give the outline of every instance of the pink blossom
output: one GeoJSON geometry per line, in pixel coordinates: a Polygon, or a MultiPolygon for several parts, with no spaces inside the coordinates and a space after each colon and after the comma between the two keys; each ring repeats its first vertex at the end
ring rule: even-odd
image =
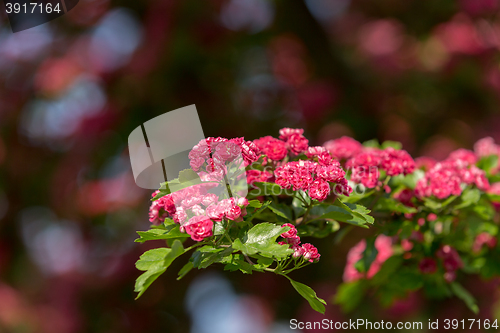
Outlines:
{"type": "Polygon", "coordinates": [[[211,219],[215,221],[221,221],[224,217],[225,212],[225,208],[217,204],[212,204],[206,208],[206,215],[211,219]]]}
{"type": "Polygon", "coordinates": [[[297,155],[307,150],[308,146],[308,142],[309,142],[307,138],[300,134],[293,134],[287,139],[286,144],[289,150],[293,153],[297,155]]]}
{"type": "Polygon", "coordinates": [[[241,206],[240,208],[238,205],[234,205],[228,210],[226,210],[225,215],[229,220],[237,220],[242,214],[241,206]]]}
{"type": "Polygon", "coordinates": [[[378,168],[380,164],[381,160],[380,152],[375,150],[364,152],[352,158],[347,161],[346,166],[352,168],[351,180],[356,183],[360,183],[369,188],[373,188],[378,185],[378,181],[380,174],[378,168]]]}
{"type": "Polygon", "coordinates": [[[432,222],[436,220],[437,220],[437,215],[433,213],[429,213],[431,214],[428,214],[427,219],[427,221],[432,222]]]}
{"type": "Polygon", "coordinates": [[[313,181],[313,173],[316,169],[318,165],[316,162],[300,160],[293,162],[289,162],[283,166],[280,167],[275,170],[276,184],[280,185],[283,188],[290,188],[292,185],[294,190],[302,189],[303,190],[307,190],[311,185],[313,181]]]}
{"type": "Polygon", "coordinates": [[[153,201],[150,207],[149,212],[149,220],[152,224],[157,225],[159,225],[163,223],[166,217],[167,218],[168,217],[168,213],[164,211],[162,206],[159,204],[158,200],[154,201],[153,201]]]}
{"type": "Polygon", "coordinates": [[[487,232],[483,232],[476,236],[476,237],[472,248],[474,252],[479,252],[485,244],[490,249],[494,248],[497,244],[497,239],[493,236],[487,232]]]}
{"type": "Polygon", "coordinates": [[[280,139],[286,141],[293,135],[303,135],[304,131],[303,129],[281,128],[279,131],[280,136],[279,137],[280,139]]]}
{"type": "Polygon", "coordinates": [[[183,225],[187,218],[188,217],[185,211],[182,207],[179,207],[176,212],[172,217],[175,223],[177,223],[183,225]]]}
{"type": "Polygon", "coordinates": [[[454,271],[446,271],[443,276],[445,281],[448,283],[449,283],[453,282],[456,278],[456,272],[454,271]]]}
{"type": "MultiPolygon", "coordinates": [[[[375,239],[375,247],[378,251],[377,256],[370,266],[366,274],[366,278],[370,279],[379,271],[383,263],[393,254],[391,237],[380,235],[375,239]]],[[[346,265],[343,276],[344,282],[349,282],[357,280],[365,276],[355,268],[355,264],[363,257],[363,253],[366,247],[366,241],[363,239],[348,252],[346,265]]]]}
{"type": "Polygon", "coordinates": [[[455,249],[448,245],[444,245],[437,251],[436,255],[443,260],[443,265],[446,271],[451,272],[453,272],[462,267],[463,267],[463,263],[458,253],[455,249]]]}
{"type": "Polygon", "coordinates": [[[486,137],[477,141],[474,146],[474,151],[478,157],[483,157],[493,155],[498,155],[500,152],[500,148],[497,144],[496,146],[494,139],[490,137],[486,137]]]}
{"type": "Polygon", "coordinates": [[[300,244],[300,237],[298,236],[292,236],[294,237],[289,237],[285,239],[286,242],[293,247],[294,246],[296,246],[300,244]]]}
{"type": "Polygon", "coordinates": [[[415,169],[415,162],[407,152],[403,150],[397,150],[393,148],[386,148],[381,154],[382,157],[381,162],[381,168],[385,170],[389,176],[395,176],[401,174],[406,175],[412,173],[415,169]]]}
{"type": "Polygon", "coordinates": [[[394,197],[395,199],[408,206],[410,206],[412,205],[411,200],[414,196],[414,194],[413,190],[409,189],[403,189],[395,194],[394,197]]]}
{"type": "Polygon", "coordinates": [[[241,150],[238,144],[231,142],[222,142],[217,145],[217,146],[213,155],[215,159],[215,157],[219,157],[222,161],[227,162],[229,162],[241,154],[241,150]]]}
{"type": "Polygon", "coordinates": [[[201,241],[205,238],[212,236],[213,221],[206,216],[193,216],[184,226],[186,232],[190,235],[193,240],[197,241],[201,241]]]}
{"type": "Polygon", "coordinates": [[[316,169],[316,173],[317,177],[329,182],[334,182],[336,183],[342,181],[345,177],[345,171],[341,168],[339,162],[335,161],[331,164],[326,166],[322,165],[317,167],[316,169]]]}
{"type": "Polygon", "coordinates": [[[291,247],[294,252],[293,251],[293,255],[292,253],[293,258],[298,258],[304,255],[304,249],[303,247],[298,245],[295,245],[291,247]]]}
{"type": "MultiPolygon", "coordinates": [[[[174,214],[176,210],[176,207],[171,194],[167,194],[169,195],[166,195],[157,199],[158,204],[164,208],[170,215],[174,214]]],[[[157,192],[153,193],[153,197],[156,196],[157,193],[159,193],[159,191],[155,191],[157,192]]]]}
{"type": "Polygon", "coordinates": [[[266,136],[253,140],[253,142],[258,148],[261,152],[267,145],[269,141],[276,139],[274,137],[270,136],[266,136]]]}
{"type": "Polygon", "coordinates": [[[273,176],[272,174],[266,171],[263,171],[252,169],[246,171],[247,181],[248,184],[252,184],[256,182],[267,182],[271,180],[273,176]]]}
{"type": "Polygon", "coordinates": [[[328,166],[332,164],[338,163],[338,161],[334,160],[333,159],[331,155],[327,151],[320,153],[317,157],[319,165],[328,166]]]}
{"type": "Polygon", "coordinates": [[[197,204],[192,207],[191,208],[192,211],[194,215],[198,216],[203,215],[205,215],[205,210],[199,205],[197,204]]]}
{"type": "Polygon", "coordinates": [[[240,147],[242,154],[242,156],[244,160],[245,166],[247,166],[258,160],[260,156],[260,151],[258,147],[251,141],[247,141],[243,138],[239,138],[235,138],[230,140],[231,142],[236,143],[240,147]]]}
{"type": "Polygon", "coordinates": [[[260,139],[254,140],[254,142],[260,150],[262,154],[264,154],[270,159],[276,161],[282,160],[287,156],[288,152],[287,147],[284,141],[274,138],[270,136],[267,136],[260,139]]]}
{"type": "Polygon", "coordinates": [[[285,238],[291,238],[297,236],[297,230],[294,225],[290,224],[291,223],[287,223],[282,225],[282,229],[284,227],[288,227],[291,229],[281,234],[282,237],[285,238]]]}
{"type": "Polygon", "coordinates": [[[190,160],[190,164],[191,168],[195,171],[199,171],[205,162],[205,159],[200,157],[198,157],[190,160]]]}
{"type": "Polygon", "coordinates": [[[438,162],[434,159],[429,157],[417,157],[419,158],[415,159],[416,168],[421,169],[425,171],[427,171],[434,167],[437,163],[438,162]]]}
{"type": "Polygon", "coordinates": [[[325,180],[319,179],[313,182],[310,187],[308,191],[310,197],[319,201],[322,201],[326,199],[326,198],[330,193],[330,186],[325,180]]]}
{"type": "Polygon", "coordinates": [[[413,249],[414,244],[410,241],[407,239],[402,239],[401,242],[401,246],[404,251],[411,251],[411,249],[413,249]]]}
{"type": "Polygon", "coordinates": [[[247,198],[245,197],[240,197],[235,199],[236,200],[236,204],[241,207],[249,206],[248,205],[249,203],[247,198]]]}
{"type": "Polygon", "coordinates": [[[450,160],[460,160],[464,162],[468,165],[472,165],[476,163],[477,161],[477,157],[475,153],[469,150],[463,149],[460,149],[456,150],[451,153],[450,154],[448,158],[450,160]]]}
{"type": "Polygon", "coordinates": [[[342,195],[349,196],[352,192],[353,190],[351,186],[349,186],[347,179],[344,178],[339,182],[334,185],[333,190],[334,194],[337,195],[342,195]]]}
{"type": "Polygon", "coordinates": [[[303,254],[302,254],[304,258],[305,259],[311,262],[315,262],[319,261],[320,255],[316,247],[309,243],[306,243],[302,245],[303,254]]]}
{"type": "Polygon", "coordinates": [[[214,203],[215,203],[218,201],[218,197],[216,194],[212,193],[207,193],[202,197],[201,202],[205,207],[207,207],[214,203]]]}
{"type": "Polygon", "coordinates": [[[308,149],[308,139],[303,136],[304,129],[298,129],[284,128],[279,131],[280,135],[280,139],[286,143],[286,147],[293,153],[297,155],[300,154],[308,149]]]}
{"type": "Polygon", "coordinates": [[[424,274],[430,274],[435,273],[437,269],[437,265],[436,260],[435,260],[432,258],[423,258],[419,263],[419,270],[424,274]]]}
{"type": "Polygon", "coordinates": [[[469,184],[474,184],[483,191],[489,189],[489,183],[483,170],[479,169],[472,163],[476,160],[475,156],[472,152],[464,150],[458,150],[451,154],[449,158],[437,164],[426,172],[425,176],[417,182],[415,192],[418,197],[427,197],[434,196],[439,199],[443,199],[453,195],[460,195],[462,192],[461,183],[469,184]]]}
{"type": "Polygon", "coordinates": [[[492,184],[491,185],[487,191],[488,193],[496,195],[500,195],[500,182],[496,182],[492,184]]]}
{"type": "Polygon", "coordinates": [[[352,138],[345,136],[341,137],[341,138],[325,142],[323,145],[330,153],[333,157],[339,159],[339,160],[344,159],[349,159],[362,152],[363,146],[357,141],[352,138]]]}
{"type": "Polygon", "coordinates": [[[327,152],[326,148],[321,146],[316,146],[312,147],[308,147],[307,151],[305,153],[307,157],[311,159],[317,156],[318,156],[324,152],[327,152]]]}
{"type": "Polygon", "coordinates": [[[188,209],[197,204],[201,203],[202,199],[202,197],[200,196],[190,196],[192,197],[188,197],[181,202],[181,204],[184,209],[188,209]]]}

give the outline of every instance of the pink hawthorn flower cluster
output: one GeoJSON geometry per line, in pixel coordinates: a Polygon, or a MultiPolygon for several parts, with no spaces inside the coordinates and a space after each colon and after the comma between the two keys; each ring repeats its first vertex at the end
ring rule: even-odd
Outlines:
{"type": "Polygon", "coordinates": [[[379,149],[371,147],[365,147],[360,143],[354,139],[345,136],[338,139],[328,141],[324,143],[324,146],[331,156],[337,159],[346,161],[346,167],[352,169],[351,180],[355,183],[361,184],[368,188],[374,188],[382,184],[379,180],[380,174],[380,170],[385,170],[386,174],[391,176],[412,174],[415,169],[415,162],[411,156],[404,150],[397,150],[393,148],[379,149]]]}
{"type": "MultiPolygon", "coordinates": [[[[241,221],[246,214],[246,207],[249,201],[245,198],[233,198],[220,200],[216,194],[207,192],[210,186],[203,184],[198,184],[164,196],[152,202],[149,213],[149,219],[151,223],[158,225],[164,222],[165,218],[171,217],[175,223],[180,224],[180,230],[189,234],[194,241],[201,241],[205,238],[212,236],[213,222],[225,219],[232,220],[236,222],[241,221]]],[[[159,191],[153,192],[153,197],[157,195],[159,191]]]]}
{"type": "Polygon", "coordinates": [[[293,251],[294,251],[293,256],[295,259],[302,257],[310,262],[315,262],[319,261],[320,255],[317,249],[313,244],[307,243],[300,245],[301,241],[300,238],[297,234],[297,230],[293,224],[287,223],[282,225],[282,227],[289,227],[291,229],[280,235],[285,239],[277,244],[283,245],[288,244],[293,251]]]}
{"type": "Polygon", "coordinates": [[[451,153],[447,159],[434,165],[426,172],[424,177],[418,181],[415,189],[415,193],[419,198],[434,196],[439,199],[443,199],[453,195],[460,195],[463,189],[462,184],[469,185],[474,184],[480,189],[484,191],[488,190],[489,184],[484,171],[480,169],[475,165],[478,159],[477,155],[471,151],[463,149],[459,149],[451,153]]]}
{"type": "Polygon", "coordinates": [[[443,266],[445,270],[445,274],[444,275],[445,281],[450,282],[454,281],[456,277],[456,272],[459,268],[463,267],[463,263],[457,251],[452,247],[448,245],[444,245],[436,253],[437,257],[441,259],[443,266]]]}
{"type": "Polygon", "coordinates": [[[260,153],[259,148],[251,141],[247,141],[242,138],[234,138],[229,140],[225,138],[218,137],[216,138],[211,137],[202,140],[190,151],[189,156],[191,168],[199,174],[201,178],[212,178],[219,181],[227,171],[226,163],[233,161],[241,156],[245,167],[258,160],[260,153]]]}
{"type": "Polygon", "coordinates": [[[392,245],[392,241],[390,237],[380,234],[375,241],[375,247],[378,252],[376,257],[365,274],[360,272],[356,269],[355,264],[363,258],[363,253],[366,247],[366,241],[363,239],[356,245],[349,250],[347,257],[347,262],[344,271],[343,278],[344,282],[349,282],[358,280],[364,277],[370,279],[378,272],[385,261],[392,256],[393,252],[392,245]]]}
{"type": "Polygon", "coordinates": [[[352,188],[348,184],[345,178],[345,172],[341,167],[339,162],[331,159],[327,162],[320,159],[321,163],[308,160],[302,160],[289,162],[275,170],[275,182],[281,187],[287,189],[293,186],[293,190],[302,190],[307,192],[311,198],[321,201],[325,200],[331,191],[329,183],[335,183],[337,192],[341,194],[348,195],[352,192],[352,188]]]}
{"type": "Polygon", "coordinates": [[[349,137],[343,136],[341,138],[325,142],[323,146],[326,148],[333,157],[339,160],[346,160],[351,158],[359,154],[363,151],[363,145],[354,139],[349,137]]]}
{"type": "Polygon", "coordinates": [[[385,170],[386,174],[389,176],[405,175],[413,173],[415,169],[415,163],[411,156],[404,150],[398,150],[390,147],[383,150],[371,148],[365,148],[358,154],[350,158],[346,163],[346,167],[352,168],[352,173],[351,180],[357,183],[363,184],[366,188],[372,188],[381,185],[379,181],[380,174],[379,169],[385,170]]]}
{"type": "Polygon", "coordinates": [[[267,171],[263,171],[254,169],[247,171],[247,181],[250,185],[256,182],[266,182],[273,181],[281,187],[285,189],[302,190],[307,192],[311,198],[321,201],[325,199],[331,192],[330,184],[333,184],[336,194],[348,195],[353,191],[345,178],[345,173],[340,165],[339,161],[335,160],[325,147],[312,147],[308,146],[308,141],[303,135],[303,129],[284,128],[279,131],[280,135],[278,140],[271,136],[267,136],[254,140],[255,145],[259,148],[261,154],[265,155],[261,165],[266,165],[270,159],[276,168],[273,175],[267,171]],[[285,162],[287,156],[305,155],[306,159],[301,159],[297,161],[285,162]]]}

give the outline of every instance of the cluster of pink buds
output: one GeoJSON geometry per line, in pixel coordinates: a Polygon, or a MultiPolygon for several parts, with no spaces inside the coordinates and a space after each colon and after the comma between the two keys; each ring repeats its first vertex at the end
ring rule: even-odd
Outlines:
{"type": "Polygon", "coordinates": [[[316,247],[311,244],[307,243],[300,245],[300,238],[297,234],[297,230],[294,225],[287,223],[282,225],[282,227],[288,227],[291,229],[280,235],[284,238],[284,241],[279,242],[280,245],[288,244],[294,252],[293,257],[297,259],[301,257],[310,262],[315,262],[319,261],[320,255],[316,247]]]}
{"type": "MultiPolygon", "coordinates": [[[[192,186],[162,197],[152,203],[149,214],[151,223],[158,225],[164,222],[165,218],[170,216],[174,222],[180,224],[180,230],[189,234],[193,240],[200,241],[207,237],[212,236],[213,222],[225,219],[232,220],[237,222],[241,221],[246,214],[246,207],[249,201],[245,198],[233,198],[220,200],[216,194],[208,193],[208,187],[205,183],[192,186]]],[[[152,195],[154,196],[159,192],[157,191],[152,195]]]]}
{"type": "Polygon", "coordinates": [[[489,248],[491,249],[497,246],[497,238],[486,232],[483,232],[476,236],[472,248],[474,252],[479,252],[485,245],[489,248]]]}
{"type": "Polygon", "coordinates": [[[379,169],[384,170],[388,176],[406,175],[412,173],[415,169],[415,163],[411,156],[404,150],[398,150],[390,147],[383,150],[372,148],[363,148],[360,153],[350,158],[346,163],[346,167],[351,168],[352,170],[351,179],[353,182],[361,184],[368,188],[374,188],[377,186],[381,185],[379,181],[380,173],[379,169]]]}
{"type": "Polygon", "coordinates": [[[298,160],[300,161],[289,162],[275,170],[275,182],[284,189],[293,188],[293,190],[300,190],[307,191],[310,197],[321,201],[325,200],[331,191],[329,182],[335,184],[336,194],[341,194],[348,195],[352,192],[352,188],[348,184],[345,178],[345,173],[338,161],[332,160],[328,161],[328,164],[322,164],[308,160],[298,160]]]}
{"type": "Polygon", "coordinates": [[[444,278],[446,282],[451,282],[455,280],[456,276],[456,271],[462,267],[463,267],[463,263],[458,253],[455,249],[448,245],[444,245],[437,251],[436,256],[442,260],[443,266],[445,270],[444,278]]]}
{"type": "Polygon", "coordinates": [[[447,159],[441,162],[437,163],[428,170],[423,178],[418,181],[415,192],[418,197],[427,197],[434,196],[439,199],[443,199],[453,195],[460,195],[462,192],[462,184],[469,185],[474,184],[480,189],[484,191],[488,190],[489,184],[484,171],[476,167],[477,157],[474,152],[463,149],[460,149],[451,153],[447,159]]]}
{"type": "Polygon", "coordinates": [[[219,179],[227,172],[226,168],[226,164],[236,159],[241,156],[243,159],[244,167],[258,160],[260,152],[257,146],[251,141],[247,141],[242,138],[227,139],[219,137],[215,138],[209,137],[209,138],[202,140],[190,151],[189,156],[191,168],[202,176],[205,173],[219,175],[219,179]]]}
{"type": "Polygon", "coordinates": [[[364,239],[350,249],[347,256],[347,260],[343,276],[344,283],[358,280],[364,277],[370,279],[378,272],[385,261],[393,255],[392,242],[391,237],[382,234],[376,237],[374,245],[378,252],[376,257],[370,266],[366,274],[358,271],[355,266],[357,262],[363,258],[363,254],[366,248],[366,242],[364,239]]]}

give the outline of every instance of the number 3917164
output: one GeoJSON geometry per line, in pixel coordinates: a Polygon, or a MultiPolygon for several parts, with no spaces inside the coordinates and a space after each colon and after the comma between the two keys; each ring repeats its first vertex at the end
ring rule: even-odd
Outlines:
{"type": "Polygon", "coordinates": [[[6,3],[6,14],[17,13],[23,13],[27,14],[31,13],[33,14],[38,13],[42,14],[45,13],[49,14],[53,12],[60,13],[61,11],[60,7],[58,2],[54,7],[51,3],[41,4],[43,3],[33,3],[25,4],[27,3],[22,4],[16,3],[6,3]]]}

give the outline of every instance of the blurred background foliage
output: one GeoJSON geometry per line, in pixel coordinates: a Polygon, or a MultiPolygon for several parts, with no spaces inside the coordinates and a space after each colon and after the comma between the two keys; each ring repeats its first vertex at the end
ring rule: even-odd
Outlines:
{"type": "MultiPolygon", "coordinates": [[[[301,127],[313,145],[348,134],[361,141],[373,138],[400,141],[414,157],[425,155],[441,159],[458,147],[470,148],[477,139],[489,135],[500,141],[500,21],[498,0],[445,0],[441,1],[395,0],[227,0],[181,1],[82,0],[69,14],[47,24],[12,35],[4,10],[0,16],[0,332],[287,332],[289,319],[322,320],[280,277],[267,274],[247,276],[240,273],[224,274],[219,270],[199,271],[179,282],[175,281],[176,264],[136,302],[132,284],[140,273],[133,265],[142,251],[159,244],[134,244],[135,230],[147,230],[148,192],[136,187],[128,164],[127,134],[143,122],[173,109],[196,103],[206,136],[257,138],[276,134],[281,127],[301,127]]],[[[392,320],[421,320],[426,323],[429,318],[472,318],[472,314],[458,301],[428,302],[421,294],[412,294],[386,309],[369,300],[349,317],[392,320]]],[[[321,262],[297,273],[296,279],[312,286],[330,302],[341,279],[346,253],[366,232],[357,230],[336,246],[331,238],[315,242],[322,254],[321,262]]],[[[491,319],[500,313],[497,281],[469,281],[467,286],[479,301],[482,317],[491,319]]],[[[349,319],[334,305],[329,305],[325,317],[334,320],[349,319]]]]}

